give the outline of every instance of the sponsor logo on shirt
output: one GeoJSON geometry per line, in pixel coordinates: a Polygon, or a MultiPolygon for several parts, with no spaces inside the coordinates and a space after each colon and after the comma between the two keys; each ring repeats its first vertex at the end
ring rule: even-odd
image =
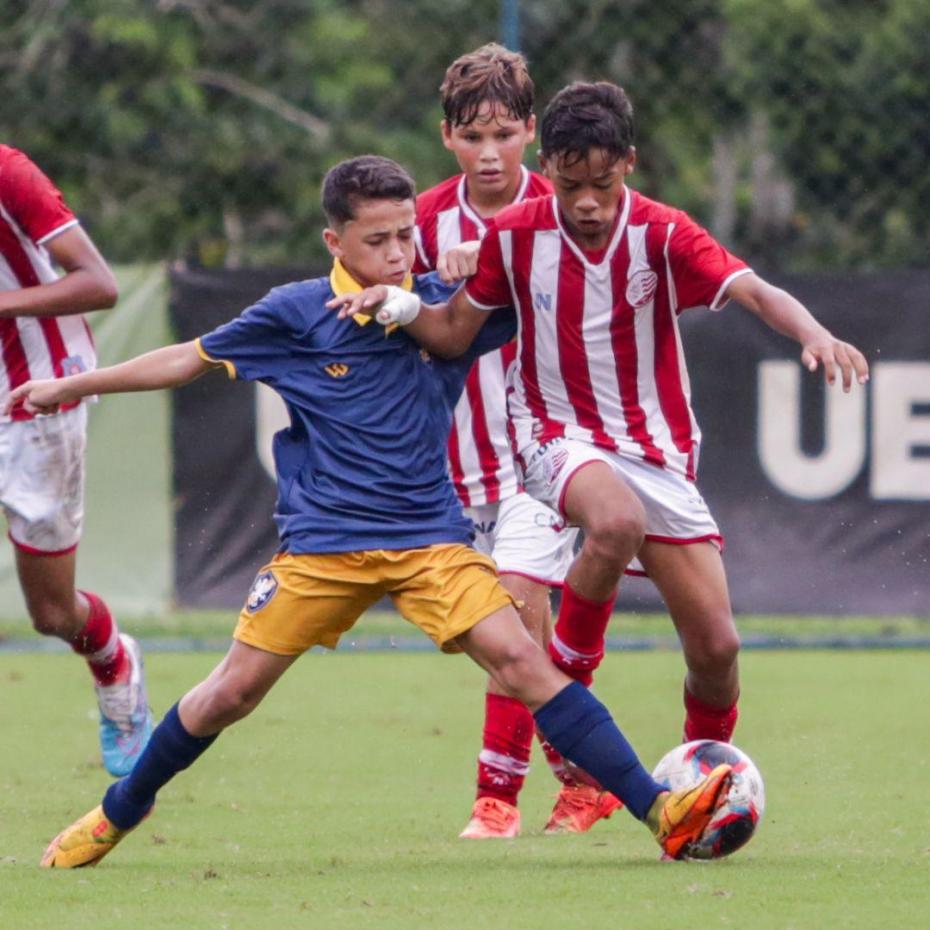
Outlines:
{"type": "Polygon", "coordinates": [[[330,376],[337,379],[345,376],[350,370],[349,366],[342,363],[332,363],[324,366],[324,369],[330,376]]]}
{"type": "Polygon", "coordinates": [[[643,307],[651,301],[657,289],[658,277],[656,273],[650,270],[637,271],[629,280],[626,292],[626,301],[634,310],[643,307]]]}
{"type": "Polygon", "coordinates": [[[536,292],[533,296],[533,306],[536,311],[552,311],[553,296],[551,293],[541,292],[536,292]]]}
{"type": "Polygon", "coordinates": [[[273,572],[267,571],[258,574],[255,579],[248,595],[246,603],[246,608],[249,613],[254,613],[266,606],[274,596],[278,588],[278,584],[273,572]]]}

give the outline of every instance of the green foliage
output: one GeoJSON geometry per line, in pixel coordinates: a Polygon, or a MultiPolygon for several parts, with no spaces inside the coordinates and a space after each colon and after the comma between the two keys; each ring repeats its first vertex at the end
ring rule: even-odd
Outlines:
{"type": "MultiPolygon", "coordinates": [[[[11,0],[0,7],[0,138],[28,151],[57,181],[107,255],[116,262],[166,258],[213,264],[318,264],[323,258],[317,188],[326,169],[339,158],[374,150],[402,160],[425,188],[454,171],[454,162],[439,143],[437,88],[451,59],[497,36],[499,0],[411,0],[402,4],[378,0],[159,0],[74,0],[64,4],[11,0]]],[[[922,0],[794,0],[776,5],[759,0],[619,0],[541,0],[521,3],[522,42],[537,83],[540,105],[569,79],[611,79],[627,85],[637,107],[640,160],[635,182],[641,190],[689,209],[740,251],[770,264],[799,267],[923,263],[930,220],[930,131],[924,114],[930,94],[930,7],[922,0]]]]}

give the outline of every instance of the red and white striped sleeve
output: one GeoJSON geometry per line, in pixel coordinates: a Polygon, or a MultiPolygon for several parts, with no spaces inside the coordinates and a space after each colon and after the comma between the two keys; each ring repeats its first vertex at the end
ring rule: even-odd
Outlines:
{"type": "Polygon", "coordinates": [[[732,254],[716,241],[708,232],[684,213],[678,213],[668,245],[668,257],[676,294],[678,312],[694,307],[706,306],[713,310],[720,310],[726,303],[726,289],[734,278],[752,271],[745,262],[732,254]]]}
{"type": "Polygon", "coordinates": [[[37,246],[79,222],[67,206],[61,193],[53,183],[23,152],[7,148],[0,173],[0,203],[14,221],[37,246]]]}
{"type": "Polygon", "coordinates": [[[467,280],[465,287],[466,295],[474,306],[487,310],[508,306],[513,302],[507,272],[504,265],[500,239],[500,232],[492,219],[480,246],[477,269],[475,275],[467,280]]]}

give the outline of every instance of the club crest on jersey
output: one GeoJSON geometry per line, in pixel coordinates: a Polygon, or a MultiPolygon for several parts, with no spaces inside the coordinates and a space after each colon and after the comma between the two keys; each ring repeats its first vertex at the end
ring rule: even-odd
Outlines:
{"type": "Polygon", "coordinates": [[[345,376],[350,370],[349,366],[342,363],[332,363],[324,366],[324,371],[332,377],[337,379],[345,376]]]}
{"type": "Polygon", "coordinates": [[[86,366],[81,356],[77,355],[66,357],[60,361],[60,366],[61,376],[63,377],[81,373],[86,371],[86,366]]]}
{"type": "Polygon", "coordinates": [[[626,292],[626,300],[632,309],[638,309],[649,303],[654,296],[657,288],[658,280],[657,274],[649,269],[636,272],[629,280],[626,292]]]}
{"type": "Polygon", "coordinates": [[[246,608],[249,613],[254,613],[266,606],[274,596],[278,588],[278,583],[272,571],[266,571],[257,575],[249,592],[246,603],[246,608]]]}

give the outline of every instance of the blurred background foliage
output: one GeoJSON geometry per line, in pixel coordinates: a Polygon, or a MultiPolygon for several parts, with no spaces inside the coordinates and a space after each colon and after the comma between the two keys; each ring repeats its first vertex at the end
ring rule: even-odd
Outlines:
{"type": "MultiPolygon", "coordinates": [[[[167,258],[207,266],[320,265],[319,183],[327,167],[342,157],[372,151],[398,158],[414,173],[422,190],[453,172],[456,166],[439,141],[437,90],[447,63],[463,52],[501,36],[502,0],[33,0],[1,0],[0,5],[0,141],[25,149],[57,181],[108,258],[115,263],[167,258]]],[[[930,3],[923,0],[616,0],[510,0],[519,17],[519,40],[537,84],[539,112],[555,90],[572,79],[610,79],[626,86],[637,108],[639,164],[633,183],[645,193],[687,208],[727,244],[763,269],[867,268],[926,264],[930,218],[930,42],[930,3]]]]}

